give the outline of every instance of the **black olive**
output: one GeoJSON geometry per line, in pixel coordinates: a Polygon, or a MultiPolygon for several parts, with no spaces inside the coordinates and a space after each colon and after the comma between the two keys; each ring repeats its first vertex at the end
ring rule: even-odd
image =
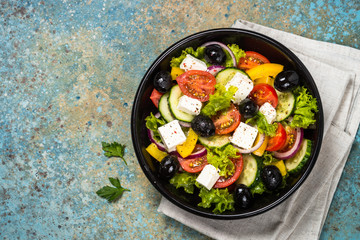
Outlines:
{"type": "Polygon", "coordinates": [[[264,167],[261,172],[261,178],[266,188],[271,191],[275,190],[281,185],[282,181],[282,176],[280,171],[276,166],[272,165],[268,165],[264,167]]]}
{"type": "Polygon", "coordinates": [[[205,53],[204,57],[207,62],[211,64],[218,64],[220,65],[224,63],[226,59],[226,55],[223,49],[219,45],[215,44],[214,45],[210,45],[205,47],[205,53]]]}
{"type": "Polygon", "coordinates": [[[204,115],[199,115],[195,116],[191,123],[191,128],[199,135],[203,137],[209,137],[215,135],[215,126],[212,120],[208,117],[204,115]]]}
{"type": "Polygon", "coordinates": [[[170,73],[166,71],[159,71],[155,76],[153,84],[154,84],[154,88],[161,93],[165,93],[171,89],[173,81],[172,80],[170,73]]]}
{"type": "Polygon", "coordinates": [[[276,77],[274,81],[274,87],[279,91],[283,92],[287,91],[291,91],[298,86],[300,82],[299,77],[299,76],[295,71],[291,70],[287,70],[279,73],[276,77]]]}
{"type": "Polygon", "coordinates": [[[242,116],[247,119],[250,118],[254,117],[258,111],[258,107],[257,104],[250,99],[249,98],[245,98],[247,99],[243,100],[239,106],[239,110],[242,116]]]}
{"type": "Polygon", "coordinates": [[[167,155],[161,160],[159,170],[158,169],[159,173],[160,177],[161,177],[167,180],[171,179],[178,171],[180,167],[180,164],[176,156],[172,155],[167,155]]]}
{"type": "Polygon", "coordinates": [[[235,188],[234,195],[235,204],[241,208],[247,208],[251,205],[252,201],[252,195],[249,189],[246,185],[242,184],[240,184],[235,188]]]}

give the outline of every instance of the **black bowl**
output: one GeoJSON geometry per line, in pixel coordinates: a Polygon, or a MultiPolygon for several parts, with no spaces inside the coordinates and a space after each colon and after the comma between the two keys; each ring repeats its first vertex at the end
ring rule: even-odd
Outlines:
{"type": "Polygon", "coordinates": [[[299,58],[287,48],[275,40],[261,34],[251,31],[239,29],[227,28],[229,29],[214,29],[201,32],[194,34],[183,39],[172,45],[161,54],[150,67],[141,81],[135,97],[132,112],[132,120],[131,128],[133,145],[140,165],[148,179],[159,192],[166,198],[177,206],[194,214],[205,217],[217,219],[238,219],[253,216],[265,212],[281,203],[297,190],[307,177],[311,171],[316,161],[321,145],[323,133],[323,112],[319,93],[312,77],[309,72],[299,58]],[[152,112],[157,112],[157,110],[149,98],[153,88],[153,79],[156,73],[161,70],[170,70],[169,63],[172,57],[180,55],[182,50],[188,47],[193,47],[195,48],[208,41],[218,41],[227,44],[236,43],[244,50],[249,50],[258,52],[264,55],[272,62],[284,65],[284,69],[291,69],[296,71],[299,75],[301,79],[301,83],[307,87],[312,95],[317,98],[319,111],[316,116],[316,128],[312,130],[305,130],[305,137],[312,140],[314,145],[310,158],[300,175],[293,179],[288,186],[276,194],[264,194],[256,198],[250,208],[244,210],[238,209],[220,214],[214,214],[211,209],[207,209],[198,207],[199,197],[185,193],[182,189],[176,189],[172,185],[158,177],[157,172],[158,162],[151,157],[145,149],[150,143],[145,125],[145,118],[152,112]]]}

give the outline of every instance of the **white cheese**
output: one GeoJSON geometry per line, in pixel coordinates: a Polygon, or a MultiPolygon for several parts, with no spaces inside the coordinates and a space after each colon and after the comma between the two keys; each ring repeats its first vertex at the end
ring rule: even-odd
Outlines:
{"type": "Polygon", "coordinates": [[[249,149],[252,147],[258,133],[258,129],[251,126],[242,122],[241,122],[235,131],[232,137],[229,137],[231,143],[232,143],[241,148],[245,149],[249,149]]]}
{"type": "Polygon", "coordinates": [[[196,58],[189,54],[187,54],[184,60],[181,62],[180,67],[182,69],[186,71],[191,70],[200,70],[205,71],[207,70],[207,66],[206,63],[196,58]]]}
{"type": "Polygon", "coordinates": [[[233,77],[225,86],[227,90],[228,90],[230,86],[234,86],[238,88],[237,92],[234,95],[233,103],[234,102],[236,104],[240,104],[240,102],[246,98],[249,95],[253,88],[253,83],[251,79],[244,74],[237,72],[233,77]]]}
{"type": "Polygon", "coordinates": [[[199,115],[202,106],[202,102],[196,99],[183,95],[184,96],[180,97],[179,102],[177,106],[177,109],[186,113],[193,115],[199,115]]]}
{"type": "Polygon", "coordinates": [[[159,133],[161,137],[162,141],[169,152],[174,151],[176,150],[176,146],[185,142],[186,141],[186,137],[183,131],[182,130],[178,120],[174,120],[158,128],[159,133]]]}
{"type": "Polygon", "coordinates": [[[268,123],[271,124],[275,121],[276,117],[276,110],[270,103],[266,102],[259,108],[259,110],[265,117],[268,123]]]}
{"type": "Polygon", "coordinates": [[[197,178],[196,181],[203,186],[209,190],[211,190],[211,189],[219,178],[220,176],[217,170],[213,165],[209,164],[205,166],[197,178]]]}

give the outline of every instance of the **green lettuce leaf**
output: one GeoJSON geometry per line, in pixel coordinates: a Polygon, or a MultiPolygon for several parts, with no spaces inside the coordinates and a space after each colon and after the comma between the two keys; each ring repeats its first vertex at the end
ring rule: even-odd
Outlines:
{"type": "Polygon", "coordinates": [[[216,114],[217,112],[230,107],[231,101],[238,88],[234,86],[229,87],[228,91],[224,86],[220,84],[216,84],[215,89],[216,87],[216,91],[212,96],[211,94],[208,102],[205,107],[202,108],[201,113],[210,117],[216,114]]]}
{"type": "Polygon", "coordinates": [[[209,164],[211,164],[218,169],[220,170],[219,175],[225,177],[231,176],[235,171],[235,166],[231,160],[229,159],[231,158],[235,158],[238,151],[234,146],[230,144],[225,147],[221,148],[208,148],[207,151],[207,160],[209,164]]]}
{"type": "Polygon", "coordinates": [[[205,47],[199,47],[195,50],[191,47],[189,47],[184,50],[183,50],[181,55],[178,57],[173,57],[170,62],[170,66],[173,67],[179,67],[181,63],[185,58],[187,54],[189,54],[196,58],[205,62],[206,63],[205,59],[204,58],[204,53],[205,47]]]}
{"type": "Polygon", "coordinates": [[[303,86],[298,86],[294,91],[294,93],[296,97],[296,102],[293,119],[292,120],[290,124],[290,126],[294,128],[297,127],[302,128],[306,128],[310,125],[315,123],[316,122],[315,117],[315,113],[318,112],[317,104],[317,100],[312,95],[308,94],[308,89],[303,86]]]}
{"type": "Polygon", "coordinates": [[[221,213],[227,210],[234,210],[234,200],[233,195],[229,193],[227,188],[223,189],[216,189],[212,188],[210,191],[203,187],[200,190],[199,196],[200,196],[202,200],[198,205],[198,206],[206,208],[211,208],[214,204],[215,208],[213,210],[214,213],[217,214],[221,213]]]}
{"type": "Polygon", "coordinates": [[[272,154],[270,152],[266,151],[265,151],[262,157],[263,161],[264,166],[265,165],[268,165],[274,162],[280,161],[278,159],[274,158],[272,154]]]}
{"type": "MultiPolygon", "coordinates": [[[[227,45],[233,53],[235,57],[236,61],[236,63],[238,63],[240,58],[245,57],[246,55],[244,50],[243,52],[242,48],[241,50],[237,44],[230,44],[232,45],[227,45]]],[[[227,57],[226,65],[225,63],[226,67],[233,67],[233,62],[232,60],[228,61],[229,60],[227,57]]],[[[230,57],[230,54],[229,55],[230,57]]]]}
{"type": "Polygon", "coordinates": [[[265,186],[261,180],[257,181],[250,189],[250,190],[252,194],[252,195],[257,194],[261,194],[266,191],[267,191],[265,186]]]}
{"type": "Polygon", "coordinates": [[[150,113],[150,115],[145,118],[146,123],[146,127],[151,130],[153,131],[154,135],[154,139],[161,142],[161,138],[157,128],[163,125],[167,123],[166,122],[164,119],[160,118],[156,118],[153,114],[154,113],[150,113]]]}
{"type": "Polygon", "coordinates": [[[174,177],[170,179],[170,183],[176,187],[176,189],[182,187],[184,188],[185,192],[192,194],[194,193],[194,188],[197,176],[197,175],[186,172],[182,172],[184,173],[177,173],[174,177]]]}
{"type": "Polygon", "coordinates": [[[259,110],[256,115],[254,117],[247,120],[246,123],[249,123],[253,125],[256,125],[260,133],[264,133],[265,135],[270,136],[272,137],[276,135],[276,131],[278,126],[277,123],[269,124],[264,116],[259,110]]]}

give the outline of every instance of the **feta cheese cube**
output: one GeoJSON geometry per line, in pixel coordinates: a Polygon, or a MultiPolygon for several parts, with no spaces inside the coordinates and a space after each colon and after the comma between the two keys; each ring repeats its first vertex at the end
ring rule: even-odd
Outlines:
{"type": "Polygon", "coordinates": [[[217,170],[213,165],[209,164],[205,166],[197,178],[196,181],[203,186],[209,190],[211,190],[211,189],[219,178],[220,176],[217,170]]]}
{"type": "Polygon", "coordinates": [[[193,115],[199,115],[202,106],[202,102],[196,99],[183,95],[184,96],[180,97],[179,102],[177,106],[177,109],[186,113],[193,115]]]}
{"type": "Polygon", "coordinates": [[[174,120],[158,128],[159,133],[162,140],[168,152],[174,151],[176,150],[176,146],[185,142],[186,141],[186,137],[183,131],[182,130],[178,120],[174,120]]]}
{"type": "Polygon", "coordinates": [[[232,137],[229,137],[231,143],[232,143],[244,149],[249,149],[252,147],[258,133],[258,129],[251,126],[242,122],[241,122],[235,131],[232,137]]]}
{"type": "Polygon", "coordinates": [[[189,54],[187,54],[184,60],[181,62],[180,67],[182,69],[186,71],[191,70],[200,70],[205,71],[207,70],[207,66],[206,63],[196,58],[189,54]]]}
{"type": "Polygon", "coordinates": [[[276,110],[270,103],[266,102],[259,108],[259,110],[265,117],[268,123],[271,124],[275,121],[276,117],[276,110]]]}
{"type": "Polygon", "coordinates": [[[253,88],[253,83],[251,79],[244,74],[237,72],[233,77],[225,86],[227,90],[228,90],[230,86],[234,86],[238,88],[237,92],[234,95],[233,103],[234,102],[236,104],[240,104],[240,102],[246,98],[249,95],[253,88]]]}

